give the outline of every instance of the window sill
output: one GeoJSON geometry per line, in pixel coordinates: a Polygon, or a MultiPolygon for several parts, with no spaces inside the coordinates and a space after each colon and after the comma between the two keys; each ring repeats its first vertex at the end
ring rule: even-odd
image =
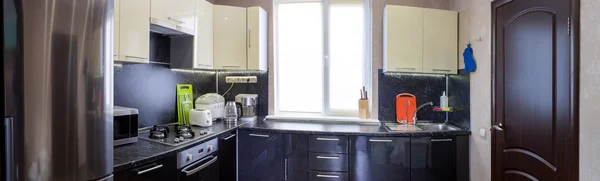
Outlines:
{"type": "Polygon", "coordinates": [[[349,124],[380,124],[380,121],[376,119],[360,119],[356,117],[333,116],[314,115],[269,115],[264,119],[267,120],[288,121],[293,122],[324,122],[328,123],[349,124]]]}

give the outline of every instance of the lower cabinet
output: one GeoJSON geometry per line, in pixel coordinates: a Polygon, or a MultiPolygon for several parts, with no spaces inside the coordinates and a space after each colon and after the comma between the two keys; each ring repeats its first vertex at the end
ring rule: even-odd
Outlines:
{"type": "Polygon", "coordinates": [[[411,137],[378,137],[354,136],[350,138],[350,144],[351,180],[356,181],[410,181],[411,179],[411,137]]]}
{"type": "Polygon", "coordinates": [[[411,141],[411,181],[464,181],[468,180],[468,136],[453,136],[451,137],[413,137],[411,141]]]}
{"type": "Polygon", "coordinates": [[[284,161],[285,166],[284,167],[284,180],[289,181],[308,181],[308,171],[307,173],[308,165],[308,136],[301,134],[284,134],[284,152],[285,156],[284,161]]]}
{"type": "Polygon", "coordinates": [[[136,167],[131,169],[120,171],[114,173],[114,180],[117,181],[165,181],[167,180],[172,181],[177,180],[176,155],[174,155],[156,161],[151,163],[136,167]]]}
{"type": "Polygon", "coordinates": [[[284,156],[283,152],[284,142],[283,135],[278,133],[262,132],[239,130],[238,132],[239,140],[238,147],[239,145],[238,154],[238,181],[280,181],[284,180],[284,156]]]}
{"type": "Polygon", "coordinates": [[[237,138],[236,131],[232,131],[223,135],[219,137],[218,149],[219,167],[219,181],[236,181],[237,179],[236,169],[237,159],[236,160],[237,142],[237,138]]]}

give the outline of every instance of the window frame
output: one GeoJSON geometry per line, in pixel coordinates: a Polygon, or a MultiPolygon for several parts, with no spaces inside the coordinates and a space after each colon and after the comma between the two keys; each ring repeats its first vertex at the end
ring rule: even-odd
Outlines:
{"type": "MultiPolygon", "coordinates": [[[[325,117],[330,116],[334,117],[339,116],[358,116],[358,111],[340,111],[332,110],[329,103],[329,70],[330,40],[329,31],[330,9],[331,5],[330,0],[273,0],[273,15],[274,57],[275,59],[273,63],[274,69],[274,100],[274,111],[275,115],[282,116],[290,115],[295,116],[325,117]],[[308,2],[321,2],[323,10],[323,17],[322,21],[323,25],[323,66],[321,67],[323,70],[322,80],[323,84],[322,96],[323,96],[321,113],[309,112],[302,112],[280,111],[279,108],[279,70],[278,64],[279,60],[278,51],[278,12],[278,5],[286,3],[306,3],[308,2]]],[[[369,94],[369,107],[372,107],[372,63],[372,0],[361,0],[364,12],[364,20],[363,51],[363,78],[362,82],[369,94]]]]}

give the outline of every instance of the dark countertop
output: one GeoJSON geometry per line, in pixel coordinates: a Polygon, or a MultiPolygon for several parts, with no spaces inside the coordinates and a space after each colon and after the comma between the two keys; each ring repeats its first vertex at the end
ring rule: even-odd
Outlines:
{"type": "Polygon", "coordinates": [[[153,142],[142,139],[138,139],[138,142],[131,144],[123,145],[114,147],[113,162],[114,160],[114,172],[128,169],[137,166],[149,163],[165,157],[175,155],[179,152],[205,142],[237,128],[245,122],[239,122],[235,125],[231,124],[226,124],[222,121],[214,122],[212,126],[206,129],[213,132],[210,136],[205,137],[194,142],[176,147],[153,142]]]}
{"type": "Polygon", "coordinates": [[[175,155],[180,151],[187,149],[210,140],[234,129],[272,132],[287,133],[319,134],[338,135],[353,135],[376,136],[384,137],[389,136],[462,136],[470,135],[470,131],[466,130],[430,132],[431,131],[416,131],[388,132],[383,125],[373,124],[349,124],[342,122],[337,123],[299,120],[297,121],[266,121],[261,117],[258,121],[240,122],[234,125],[222,123],[222,121],[216,122],[208,129],[215,133],[189,144],[175,147],[161,144],[141,139],[136,143],[132,144],[118,146],[114,148],[114,172],[128,169],[154,161],[168,156],[175,155]]]}

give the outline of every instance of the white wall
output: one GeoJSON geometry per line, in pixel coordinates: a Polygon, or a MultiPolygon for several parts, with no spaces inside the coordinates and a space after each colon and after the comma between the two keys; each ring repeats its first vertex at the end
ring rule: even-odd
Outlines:
{"type": "Polygon", "coordinates": [[[482,181],[491,180],[491,142],[489,130],[491,126],[491,9],[491,0],[455,0],[453,9],[459,12],[459,53],[460,57],[459,62],[463,61],[462,54],[467,42],[471,42],[477,66],[477,70],[470,75],[471,113],[471,124],[472,136],[470,136],[470,180],[475,181],[482,181]],[[479,136],[479,129],[485,129],[486,133],[485,139],[479,136]],[[477,40],[481,37],[481,42],[477,40]]]}
{"type": "Polygon", "coordinates": [[[600,92],[600,1],[596,0],[581,0],[581,31],[580,54],[581,58],[580,81],[580,170],[580,180],[585,181],[596,181],[600,180],[600,92]]]}

